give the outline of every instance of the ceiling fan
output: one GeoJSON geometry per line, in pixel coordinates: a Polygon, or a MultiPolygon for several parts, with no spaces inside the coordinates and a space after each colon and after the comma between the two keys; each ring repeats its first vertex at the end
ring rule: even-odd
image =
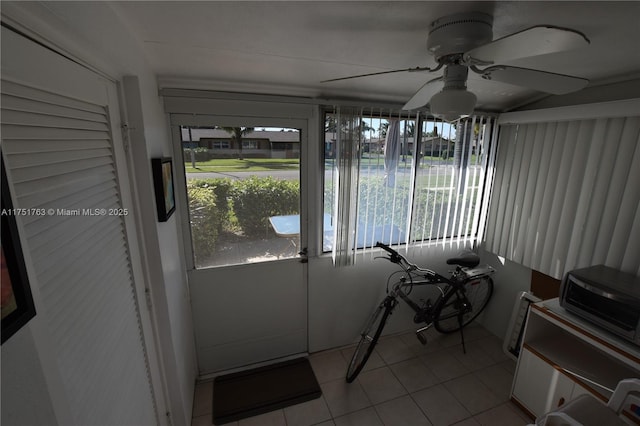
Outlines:
{"type": "Polygon", "coordinates": [[[418,67],[358,75],[327,80],[322,83],[369,76],[401,72],[415,72],[419,71],[434,72],[444,69],[442,75],[426,82],[403,107],[404,111],[422,107],[429,103],[431,113],[448,121],[472,114],[477,100],[476,95],[466,89],[469,70],[480,75],[484,79],[522,86],[552,94],[564,94],[579,90],[585,87],[590,81],[582,78],[531,69],[508,66],[499,64],[522,58],[564,51],[587,46],[590,42],[585,35],[575,30],[546,25],[537,26],[494,40],[492,30],[493,16],[478,12],[468,12],[443,17],[431,22],[427,45],[428,51],[436,58],[437,67],[418,67]]]}

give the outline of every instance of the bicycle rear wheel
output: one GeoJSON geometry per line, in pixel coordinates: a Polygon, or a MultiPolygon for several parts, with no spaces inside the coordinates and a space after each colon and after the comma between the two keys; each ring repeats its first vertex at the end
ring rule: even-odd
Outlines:
{"type": "Polygon", "coordinates": [[[361,337],[349,364],[346,377],[347,383],[351,383],[357,376],[363,368],[372,353],[375,346],[386,323],[387,318],[391,313],[397,302],[393,297],[387,297],[376,309],[370,317],[365,328],[361,334],[361,337]]]}
{"type": "Polygon", "coordinates": [[[460,325],[459,315],[464,301],[458,296],[456,291],[452,291],[446,294],[435,310],[434,315],[434,325],[437,330],[442,333],[451,333],[456,331],[472,322],[482,311],[486,306],[493,292],[493,280],[489,277],[482,277],[465,282],[464,287],[466,299],[470,305],[469,309],[462,313],[462,324],[460,325]]]}

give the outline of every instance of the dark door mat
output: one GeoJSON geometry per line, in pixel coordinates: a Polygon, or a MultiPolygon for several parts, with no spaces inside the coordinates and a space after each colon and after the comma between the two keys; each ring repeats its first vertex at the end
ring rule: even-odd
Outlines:
{"type": "Polygon", "coordinates": [[[215,378],[213,386],[213,423],[218,425],[250,417],[307,401],[320,397],[322,393],[307,357],[287,361],[253,369],[225,375],[215,378]]]}

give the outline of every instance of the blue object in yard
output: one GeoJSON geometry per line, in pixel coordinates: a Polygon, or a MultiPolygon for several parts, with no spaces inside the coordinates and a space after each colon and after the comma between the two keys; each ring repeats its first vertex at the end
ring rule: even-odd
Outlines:
{"type": "Polygon", "coordinates": [[[284,215],[280,216],[273,216],[268,218],[277,236],[282,237],[292,237],[297,236],[300,232],[300,215],[284,215]]]}
{"type": "MultiPolygon", "coordinates": [[[[300,215],[284,215],[280,216],[273,216],[268,218],[277,236],[284,237],[293,237],[299,235],[300,231],[300,215]]],[[[324,214],[323,219],[324,221],[323,226],[325,231],[332,229],[332,223],[331,216],[327,214],[324,214]]]]}

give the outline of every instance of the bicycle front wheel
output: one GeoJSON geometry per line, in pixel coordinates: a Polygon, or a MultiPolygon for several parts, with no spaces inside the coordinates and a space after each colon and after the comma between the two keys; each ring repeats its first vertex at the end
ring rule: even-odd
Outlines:
{"type": "Polygon", "coordinates": [[[386,323],[387,318],[391,313],[397,302],[391,297],[387,297],[375,310],[369,319],[365,328],[361,334],[361,337],[349,364],[346,377],[347,383],[351,383],[361,371],[372,353],[375,346],[386,323]]]}
{"type": "Polygon", "coordinates": [[[458,296],[458,291],[452,291],[447,293],[437,307],[434,313],[434,325],[437,330],[442,333],[451,333],[456,331],[472,322],[482,311],[486,306],[492,295],[493,289],[493,280],[489,277],[481,277],[481,278],[469,280],[464,285],[465,296],[470,306],[466,308],[464,306],[464,300],[458,296]],[[460,321],[460,315],[462,315],[462,321],[460,321]]]}

